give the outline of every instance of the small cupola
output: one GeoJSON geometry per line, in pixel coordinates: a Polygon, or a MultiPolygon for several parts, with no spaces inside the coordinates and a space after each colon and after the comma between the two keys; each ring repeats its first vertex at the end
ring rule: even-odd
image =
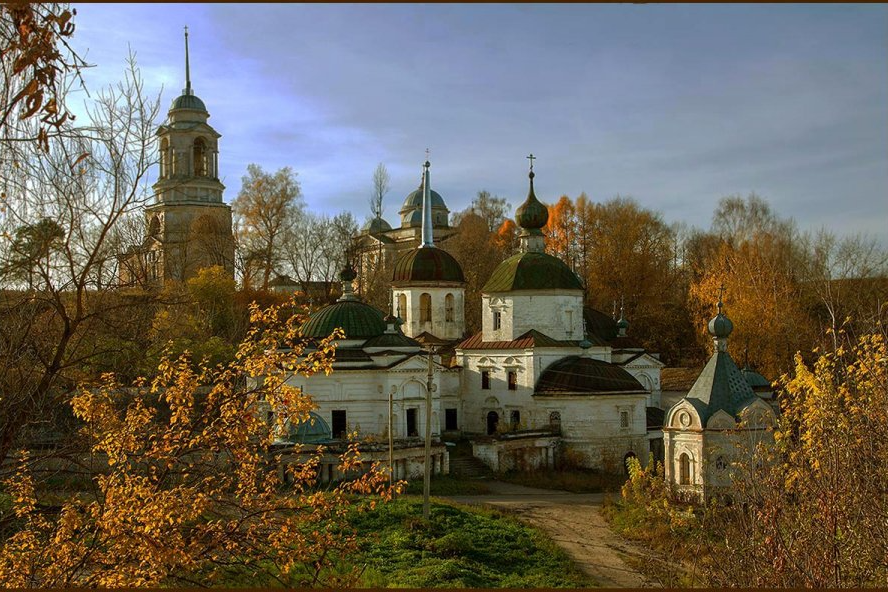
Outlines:
{"type": "Polygon", "coordinates": [[[717,303],[717,314],[708,322],[708,331],[712,336],[715,343],[717,351],[727,351],[727,340],[733,330],[733,323],[723,311],[723,294],[725,290],[723,284],[719,290],[719,299],[717,303]]]}
{"type": "Polygon", "coordinates": [[[548,221],[548,208],[536,198],[534,190],[534,182],[533,161],[536,157],[531,154],[526,158],[530,159],[529,184],[529,192],[525,201],[516,211],[516,222],[523,229],[519,235],[522,251],[543,252],[545,247],[543,237],[542,229],[548,221]]]}

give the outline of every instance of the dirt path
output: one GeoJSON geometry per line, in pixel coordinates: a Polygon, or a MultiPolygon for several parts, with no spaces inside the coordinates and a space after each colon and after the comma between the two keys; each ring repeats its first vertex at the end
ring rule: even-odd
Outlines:
{"type": "Polygon", "coordinates": [[[521,519],[546,532],[558,545],[562,547],[581,569],[602,587],[651,587],[655,585],[624,561],[624,557],[635,557],[642,560],[648,555],[643,550],[623,540],[611,531],[599,511],[603,498],[603,494],[573,494],[568,492],[536,489],[494,481],[485,483],[490,486],[491,493],[486,495],[464,496],[450,496],[446,498],[459,503],[490,506],[516,513],[521,519]]]}

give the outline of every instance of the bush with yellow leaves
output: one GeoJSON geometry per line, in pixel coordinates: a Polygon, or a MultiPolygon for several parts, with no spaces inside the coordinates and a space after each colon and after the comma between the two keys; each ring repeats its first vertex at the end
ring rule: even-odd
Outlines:
{"type": "MultiPolygon", "coordinates": [[[[125,389],[107,374],[100,384],[82,388],[71,402],[89,446],[91,465],[103,467],[92,476],[92,489],[70,495],[57,509],[40,503],[40,489],[28,469],[24,453],[22,467],[4,486],[11,502],[0,554],[0,582],[10,587],[224,585],[338,586],[352,584],[358,574],[331,568],[338,559],[355,548],[356,540],[344,521],[348,512],[389,499],[394,491],[387,486],[387,475],[376,469],[323,491],[314,486],[314,461],[289,470],[293,483],[286,485],[277,471],[273,443],[282,423],[305,420],[312,406],[309,398],[285,383],[291,374],[331,373],[337,333],[309,348],[298,332],[305,313],[290,314],[293,309],[276,305],[264,310],[251,307],[251,327],[232,362],[214,367],[191,361],[187,355],[161,361],[155,379],[125,389]],[[265,410],[273,410],[278,422],[266,422],[265,410]]],[[[360,460],[356,444],[341,457],[340,472],[360,473],[360,460]]]]}

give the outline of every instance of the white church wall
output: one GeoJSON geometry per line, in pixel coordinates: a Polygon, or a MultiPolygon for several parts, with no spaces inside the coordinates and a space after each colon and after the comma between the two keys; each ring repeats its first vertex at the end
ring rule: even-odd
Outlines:
{"type": "Polygon", "coordinates": [[[530,330],[534,329],[556,340],[581,340],[583,327],[582,310],[582,291],[533,290],[516,292],[486,294],[482,296],[482,329],[485,341],[507,341],[515,339],[530,330]],[[500,329],[494,329],[494,312],[500,312],[500,329]]]}
{"type": "Polygon", "coordinates": [[[414,337],[424,332],[428,332],[442,339],[457,339],[463,336],[465,329],[465,315],[464,288],[455,286],[414,286],[407,288],[399,288],[392,291],[392,309],[395,314],[399,314],[405,322],[401,328],[404,334],[410,337],[414,337]],[[421,298],[422,294],[429,294],[431,301],[431,321],[421,321],[421,298]],[[448,320],[446,302],[447,295],[452,295],[454,303],[453,307],[452,320],[448,320]],[[399,302],[404,302],[406,299],[406,310],[399,311],[399,302]]]}

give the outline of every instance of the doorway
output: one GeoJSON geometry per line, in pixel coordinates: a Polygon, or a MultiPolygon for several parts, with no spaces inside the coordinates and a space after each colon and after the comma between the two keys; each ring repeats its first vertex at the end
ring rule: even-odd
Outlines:
{"type": "Polygon", "coordinates": [[[415,437],[419,436],[418,429],[417,412],[417,408],[411,408],[406,410],[407,416],[407,433],[408,437],[415,437]]]}
{"type": "Polygon", "coordinates": [[[499,414],[495,411],[490,411],[487,415],[487,434],[492,435],[496,433],[499,420],[499,414]]]}

